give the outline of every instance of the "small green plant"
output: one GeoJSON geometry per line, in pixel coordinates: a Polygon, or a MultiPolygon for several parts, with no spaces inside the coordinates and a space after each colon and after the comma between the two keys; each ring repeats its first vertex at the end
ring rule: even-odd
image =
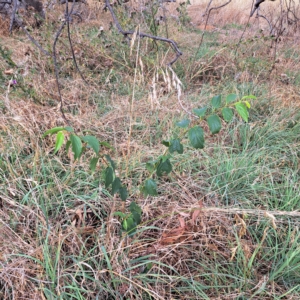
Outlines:
{"type": "MultiPolygon", "coordinates": [[[[126,186],[122,184],[120,178],[116,174],[116,165],[109,155],[100,153],[101,147],[112,148],[108,143],[99,141],[95,136],[89,135],[82,136],[75,133],[72,127],[66,126],[68,127],[56,127],[46,131],[43,136],[44,137],[51,135],[56,134],[56,140],[54,153],[58,152],[64,144],[66,138],[67,136],[66,149],[67,153],[71,147],[75,161],[81,157],[84,153],[90,149],[93,150],[94,154],[90,161],[90,168],[94,173],[97,163],[101,160],[104,164],[103,172],[102,172],[105,188],[110,188],[111,195],[119,194],[121,200],[125,201],[128,197],[128,191],[126,186]]],[[[117,212],[117,215],[121,217],[122,221],[122,227],[130,236],[134,233],[137,225],[140,224],[142,210],[133,202],[129,206],[130,212],[128,215],[121,212],[117,212]]]]}
{"type": "Polygon", "coordinates": [[[191,4],[189,0],[188,1],[180,3],[177,9],[176,9],[179,14],[179,19],[181,24],[185,26],[189,24],[191,21],[191,19],[188,13],[187,8],[188,5],[192,5],[191,4]]]}
{"type": "Polygon", "coordinates": [[[151,161],[146,164],[146,167],[150,174],[141,189],[145,196],[146,195],[157,196],[157,184],[153,178],[155,173],[158,178],[159,178],[165,174],[169,174],[172,170],[172,164],[170,160],[172,154],[176,152],[181,155],[184,151],[184,147],[182,143],[182,140],[187,137],[191,146],[196,149],[203,149],[205,144],[205,139],[204,130],[201,124],[206,121],[211,134],[216,134],[220,132],[222,125],[221,119],[228,123],[233,119],[235,111],[245,122],[248,122],[250,104],[248,100],[257,98],[253,95],[245,96],[238,100],[238,96],[235,94],[230,94],[225,98],[225,102],[222,106],[222,99],[221,95],[214,96],[211,100],[210,104],[211,105],[193,109],[194,116],[196,120],[184,119],[176,123],[176,126],[181,129],[179,134],[178,134],[168,141],[161,142],[168,148],[163,155],[161,155],[158,159],[151,161]]]}
{"type": "MultiPolygon", "coordinates": [[[[233,119],[235,112],[246,122],[248,122],[249,110],[250,106],[249,99],[256,99],[254,95],[245,96],[238,100],[237,94],[228,94],[222,106],[222,99],[221,95],[215,96],[211,99],[210,105],[193,109],[193,115],[196,120],[184,119],[176,123],[176,126],[180,128],[180,132],[168,141],[161,141],[167,148],[165,152],[156,159],[146,163],[146,168],[149,173],[148,177],[140,188],[141,192],[145,195],[158,196],[157,184],[153,177],[160,178],[165,175],[169,174],[172,170],[171,156],[175,153],[181,154],[185,151],[182,142],[186,135],[191,146],[196,149],[203,149],[205,140],[204,130],[201,124],[206,121],[211,134],[216,134],[220,132],[222,125],[221,119],[228,123],[233,119]]],[[[113,148],[107,142],[99,141],[95,136],[89,135],[82,136],[75,133],[72,127],[55,127],[45,132],[43,136],[56,134],[56,141],[54,151],[55,154],[61,149],[67,136],[66,149],[67,153],[71,147],[75,161],[81,157],[89,149],[93,150],[94,154],[90,161],[90,168],[94,173],[97,163],[102,162],[104,167],[102,172],[104,183],[106,189],[110,188],[111,195],[119,194],[121,200],[125,201],[128,197],[128,191],[126,186],[121,183],[121,179],[116,174],[116,165],[109,155],[105,154],[101,154],[101,147],[113,148]]],[[[136,228],[141,222],[142,210],[134,201],[129,206],[129,213],[120,212],[120,211],[114,213],[121,218],[122,228],[128,235],[132,235],[136,232],[136,228]]]]}

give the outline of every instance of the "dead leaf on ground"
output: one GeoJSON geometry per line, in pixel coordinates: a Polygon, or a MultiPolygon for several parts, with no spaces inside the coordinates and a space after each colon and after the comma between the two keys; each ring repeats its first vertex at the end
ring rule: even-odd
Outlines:
{"type": "Polygon", "coordinates": [[[13,75],[14,74],[14,70],[12,69],[8,69],[4,71],[4,74],[7,75],[13,75]]]}

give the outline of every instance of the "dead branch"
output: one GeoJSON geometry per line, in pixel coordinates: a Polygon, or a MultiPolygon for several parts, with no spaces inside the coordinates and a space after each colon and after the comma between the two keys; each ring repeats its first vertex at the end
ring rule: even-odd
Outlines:
{"type": "MultiPolygon", "coordinates": [[[[266,0],[256,0],[256,4],[255,2],[254,7],[252,11],[251,12],[250,17],[252,17],[256,10],[258,10],[261,3],[262,3],[266,0]]],[[[274,1],[276,0],[272,0],[270,1],[274,1]]]]}
{"type": "MultiPolygon", "coordinates": [[[[207,11],[206,11],[204,15],[207,14],[205,25],[204,28],[203,32],[202,33],[199,45],[195,54],[195,58],[197,54],[198,53],[201,46],[202,45],[205,32],[207,26],[211,11],[214,10],[220,9],[220,8],[224,7],[229,4],[232,0],[228,0],[227,2],[219,6],[210,8],[208,12],[208,14],[207,11]]],[[[210,5],[212,2],[212,0],[211,0],[208,5],[208,6],[206,10],[208,9],[210,5]]]]}
{"type": "MultiPolygon", "coordinates": [[[[146,33],[140,32],[136,34],[141,38],[145,37],[149,38],[153,40],[162,41],[170,44],[176,54],[176,57],[170,62],[166,65],[170,66],[176,62],[183,53],[179,50],[177,43],[171,39],[151,35],[146,33]]],[[[132,35],[136,32],[132,31],[124,31],[121,26],[117,18],[111,5],[109,0],[105,0],[105,7],[103,8],[108,8],[113,18],[115,24],[119,32],[124,35],[124,37],[128,38],[128,35],[132,35]]]]}

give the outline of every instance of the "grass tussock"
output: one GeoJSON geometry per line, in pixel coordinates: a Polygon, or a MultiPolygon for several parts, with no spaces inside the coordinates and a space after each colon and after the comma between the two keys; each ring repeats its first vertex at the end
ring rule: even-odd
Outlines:
{"type": "MultiPolygon", "coordinates": [[[[174,89],[171,72],[164,65],[174,57],[171,49],[162,43],[144,39],[128,44],[111,24],[111,17],[90,0],[89,6],[83,6],[84,22],[72,21],[71,34],[78,65],[88,83],[84,83],[73,64],[66,32],[62,33],[56,49],[64,113],[77,134],[91,134],[113,146],[101,150],[116,161],[118,175],[129,190],[129,197],[124,203],[106,188],[103,178],[103,167],[98,165],[94,173],[89,170],[90,152],[75,161],[71,151],[54,153],[55,138],[41,136],[49,128],[66,125],[60,111],[61,105],[56,85],[52,58],[43,56],[18,30],[11,36],[1,35],[0,51],[0,299],[299,299],[300,291],[299,239],[300,203],[299,169],[300,145],[299,47],[298,30],[292,36],[284,34],[272,36],[259,31],[255,20],[243,31],[250,5],[246,2],[237,10],[228,5],[209,19],[209,24],[219,29],[205,34],[201,43],[203,28],[190,25],[179,10],[179,20],[170,15],[164,23],[155,27],[147,11],[140,15],[119,7],[115,9],[121,25],[128,29],[135,29],[138,23],[141,30],[174,39],[184,54],[172,68],[182,82],[182,94],[178,101],[178,90],[174,89]],[[251,102],[250,116],[248,124],[236,117],[228,124],[224,124],[219,134],[212,135],[204,124],[206,146],[203,150],[195,150],[184,140],[184,154],[171,154],[173,172],[158,180],[158,197],[144,196],[139,188],[148,176],[146,163],[164,154],[166,149],[162,142],[180,134],[175,122],[191,116],[186,112],[207,105],[215,94],[257,95],[257,100],[251,102]],[[127,213],[130,201],[135,201],[142,209],[142,221],[133,237],[123,232],[120,218],[115,212],[127,213]]],[[[52,46],[54,34],[59,26],[57,17],[63,10],[56,8],[40,28],[32,28],[31,34],[49,51],[52,46]]],[[[193,11],[206,9],[204,4],[195,3],[185,11],[194,24],[193,11]]],[[[264,3],[264,9],[274,7],[273,3],[264,3]]]]}

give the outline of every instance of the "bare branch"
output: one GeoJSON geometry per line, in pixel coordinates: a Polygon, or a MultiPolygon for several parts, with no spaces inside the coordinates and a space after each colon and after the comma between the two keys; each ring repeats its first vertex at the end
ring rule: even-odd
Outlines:
{"type": "MultiPolygon", "coordinates": [[[[199,44],[199,45],[196,52],[195,53],[195,58],[197,54],[198,53],[201,46],[202,45],[205,32],[206,28],[208,24],[208,19],[209,21],[210,14],[212,10],[216,10],[221,8],[224,7],[229,4],[232,0],[228,0],[227,2],[219,6],[210,8],[208,12],[209,13],[205,12],[205,14],[207,13],[206,21],[205,23],[204,30],[203,30],[199,44]]],[[[212,0],[211,0],[208,5],[207,10],[210,4],[211,4],[212,0]]]]}
{"type": "MultiPolygon", "coordinates": [[[[254,7],[250,15],[251,18],[257,9],[258,10],[259,7],[261,3],[262,3],[266,0],[256,0],[256,4],[255,2],[254,7]]],[[[273,1],[275,0],[271,0],[273,1]]]]}
{"type": "Polygon", "coordinates": [[[13,0],[13,10],[11,14],[11,18],[10,23],[9,32],[11,35],[12,31],[13,25],[15,21],[15,17],[17,10],[17,0],[13,0]]]}
{"type": "Polygon", "coordinates": [[[27,30],[22,22],[23,21],[21,21],[17,18],[15,18],[15,22],[20,26],[27,36],[32,43],[38,48],[39,48],[45,55],[50,56],[52,55],[42,47],[30,34],[27,30]]]}
{"type": "MultiPolygon", "coordinates": [[[[68,38],[72,55],[73,61],[76,68],[80,76],[84,82],[88,85],[88,84],[79,68],[77,63],[75,55],[71,38],[70,29],[70,21],[68,17],[67,24],[67,28],[68,38]]],[[[66,1],[66,14],[68,14],[68,1],[66,1]]],[[[71,14],[73,15],[77,13],[75,12],[71,14]]],[[[75,2],[74,0],[73,4],[75,2]]]]}
{"type": "Polygon", "coordinates": [[[58,39],[61,34],[63,29],[67,23],[70,19],[70,17],[72,14],[75,4],[75,0],[73,0],[72,6],[70,12],[68,10],[68,1],[66,1],[66,4],[65,17],[60,28],[59,29],[56,34],[53,45],[53,61],[55,72],[56,82],[59,96],[60,102],[60,110],[63,118],[69,125],[69,121],[66,117],[63,110],[63,101],[62,96],[59,79],[58,68],[56,53],[56,45],[58,41],[58,39]]]}
{"type": "MultiPolygon", "coordinates": [[[[176,57],[170,62],[166,65],[170,66],[176,62],[183,53],[180,51],[176,42],[170,39],[152,35],[141,32],[138,32],[137,35],[142,38],[145,37],[155,40],[162,41],[170,44],[176,54],[176,57]]],[[[127,36],[130,35],[134,34],[134,31],[124,31],[121,26],[113,10],[109,0],[105,0],[105,8],[107,7],[109,10],[113,18],[115,24],[119,32],[123,34],[125,37],[129,37],[127,36]]]]}

